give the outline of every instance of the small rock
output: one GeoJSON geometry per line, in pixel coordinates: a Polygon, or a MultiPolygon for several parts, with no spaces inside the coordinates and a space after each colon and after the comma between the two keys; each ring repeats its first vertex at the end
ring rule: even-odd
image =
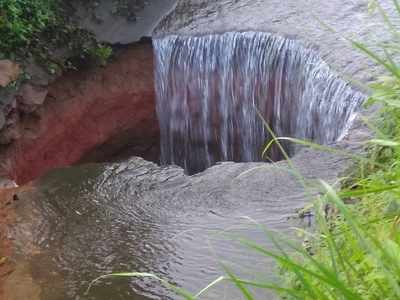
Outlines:
{"type": "Polygon", "coordinates": [[[5,178],[0,178],[0,189],[13,188],[18,187],[18,185],[12,180],[5,178]]]}
{"type": "Polygon", "coordinates": [[[0,85],[1,87],[5,87],[10,83],[14,81],[19,77],[20,73],[20,66],[17,64],[9,60],[0,60],[0,85]]]}
{"type": "Polygon", "coordinates": [[[31,113],[35,111],[38,107],[44,103],[46,97],[48,92],[47,88],[40,86],[38,86],[27,83],[22,86],[19,92],[18,99],[18,103],[19,109],[23,112],[27,113],[31,113]]]}

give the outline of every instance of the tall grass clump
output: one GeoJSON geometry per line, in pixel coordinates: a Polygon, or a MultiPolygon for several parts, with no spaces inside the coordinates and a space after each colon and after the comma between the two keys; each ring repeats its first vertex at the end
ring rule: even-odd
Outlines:
{"type": "MultiPolygon", "coordinates": [[[[353,45],[385,69],[386,75],[371,86],[372,94],[366,105],[378,104],[381,110],[370,124],[375,131],[375,138],[368,142],[366,157],[354,163],[356,171],[342,185],[338,192],[323,182],[324,194],[314,202],[314,210],[316,217],[316,230],[308,235],[309,243],[306,248],[298,247],[289,242],[280,241],[279,252],[272,252],[250,242],[245,242],[252,250],[274,258],[283,270],[282,286],[271,287],[284,299],[400,299],[400,86],[400,68],[396,62],[400,55],[399,39],[400,34],[378,2],[373,2],[370,6],[379,10],[393,35],[393,41],[384,45],[378,54],[360,42],[352,41],[353,45]]],[[[393,2],[400,15],[400,6],[397,1],[393,2]]]]}
{"type": "MultiPolygon", "coordinates": [[[[396,61],[400,56],[399,38],[400,34],[391,20],[377,1],[372,1],[370,7],[379,11],[393,36],[392,42],[384,45],[378,54],[360,42],[350,41],[353,45],[386,70],[386,74],[371,86],[372,94],[366,105],[379,105],[380,111],[369,123],[375,132],[375,137],[368,142],[366,157],[356,161],[351,176],[345,180],[337,191],[322,181],[323,193],[314,203],[314,210],[316,218],[316,230],[308,235],[308,243],[306,248],[296,246],[291,242],[279,241],[277,245],[279,251],[273,252],[249,241],[244,242],[252,250],[275,259],[283,271],[281,286],[271,286],[284,299],[400,299],[400,84],[400,68],[396,61]]],[[[400,4],[394,0],[395,9],[400,15],[400,4]]],[[[252,296],[245,299],[254,299],[252,296]]]]}

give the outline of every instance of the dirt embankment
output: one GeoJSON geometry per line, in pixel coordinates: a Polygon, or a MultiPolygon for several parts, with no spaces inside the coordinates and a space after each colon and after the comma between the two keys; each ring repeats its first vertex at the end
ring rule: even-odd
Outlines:
{"type": "Polygon", "coordinates": [[[51,169],[70,165],[82,161],[105,160],[111,156],[115,156],[127,149],[131,149],[129,155],[140,155],[154,161],[158,155],[158,142],[159,132],[155,109],[155,97],[153,77],[153,58],[152,47],[150,43],[140,43],[123,50],[107,67],[68,73],[49,86],[44,104],[32,113],[25,113],[15,108],[15,113],[18,119],[14,128],[18,133],[17,138],[0,151],[0,175],[22,184],[42,175],[51,169]]]}

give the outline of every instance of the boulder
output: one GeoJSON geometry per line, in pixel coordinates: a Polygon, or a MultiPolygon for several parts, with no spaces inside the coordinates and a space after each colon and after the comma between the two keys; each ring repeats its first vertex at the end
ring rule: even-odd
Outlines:
{"type": "Polygon", "coordinates": [[[21,136],[18,126],[7,126],[1,131],[0,132],[0,145],[8,145],[12,143],[13,141],[18,140],[21,136]]]}
{"type": "Polygon", "coordinates": [[[19,110],[25,113],[31,113],[36,110],[39,106],[43,104],[47,95],[48,91],[46,87],[39,86],[30,84],[31,83],[25,83],[21,88],[17,97],[18,99],[18,104],[19,110]]]}
{"type": "Polygon", "coordinates": [[[0,60],[0,85],[1,87],[5,87],[10,83],[14,81],[19,77],[20,73],[20,66],[17,64],[9,60],[0,60]]]}
{"type": "Polygon", "coordinates": [[[0,176],[0,189],[6,189],[18,187],[18,186],[14,181],[7,178],[1,178],[0,176]]]}

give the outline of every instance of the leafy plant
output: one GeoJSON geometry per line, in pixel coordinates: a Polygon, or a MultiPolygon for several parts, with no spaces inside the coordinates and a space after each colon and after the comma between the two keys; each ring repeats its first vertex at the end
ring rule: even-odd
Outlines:
{"type": "Polygon", "coordinates": [[[68,1],[58,0],[0,0],[0,58],[6,58],[23,61],[27,60],[31,57],[42,66],[46,68],[49,73],[55,74],[67,68],[76,68],[80,66],[84,60],[91,60],[100,65],[105,65],[112,52],[110,47],[99,44],[93,34],[77,26],[72,20],[71,15],[74,9],[68,1]],[[56,52],[65,54],[60,55],[56,52]]]}
{"type": "Polygon", "coordinates": [[[104,66],[106,65],[112,54],[112,47],[100,44],[90,48],[87,50],[88,54],[90,57],[97,65],[104,66]]]}
{"type": "Polygon", "coordinates": [[[2,37],[0,41],[0,52],[5,56],[10,56],[24,48],[28,47],[33,43],[40,33],[44,31],[48,27],[56,24],[58,17],[56,7],[57,4],[55,0],[38,0],[34,1],[26,0],[2,0],[0,3],[0,36],[2,37]]]}

